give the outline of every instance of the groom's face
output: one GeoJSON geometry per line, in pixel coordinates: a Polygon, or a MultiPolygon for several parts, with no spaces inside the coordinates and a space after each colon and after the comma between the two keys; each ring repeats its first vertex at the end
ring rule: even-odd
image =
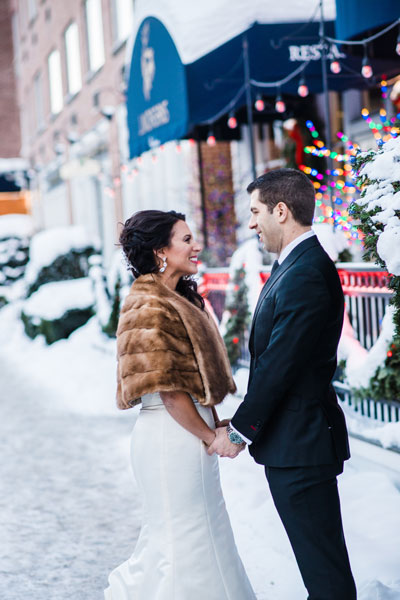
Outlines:
{"type": "Polygon", "coordinates": [[[270,213],[266,204],[262,203],[259,199],[259,190],[257,189],[250,194],[250,205],[251,217],[249,223],[249,228],[255,231],[258,235],[265,248],[269,252],[278,253],[280,248],[281,229],[275,210],[271,213],[270,213]]]}

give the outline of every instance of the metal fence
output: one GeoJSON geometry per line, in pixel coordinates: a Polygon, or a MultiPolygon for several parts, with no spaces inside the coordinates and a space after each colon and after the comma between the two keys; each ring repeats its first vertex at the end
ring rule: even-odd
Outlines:
{"type": "Polygon", "coordinates": [[[400,421],[400,402],[395,400],[388,400],[384,399],[380,400],[374,400],[369,398],[355,399],[347,385],[337,381],[336,380],[333,384],[338,397],[343,402],[352,408],[356,413],[385,423],[398,422],[400,421]]]}
{"type": "Polygon", "coordinates": [[[360,265],[349,263],[338,263],[337,267],[345,298],[347,312],[352,326],[360,342],[368,351],[378,338],[380,332],[382,319],[392,294],[388,287],[389,275],[374,265],[360,265]]]}

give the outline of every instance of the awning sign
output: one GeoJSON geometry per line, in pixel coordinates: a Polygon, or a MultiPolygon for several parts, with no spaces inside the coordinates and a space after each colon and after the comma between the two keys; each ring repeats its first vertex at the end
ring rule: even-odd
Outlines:
{"type": "Polygon", "coordinates": [[[188,118],[188,112],[185,70],[173,41],[164,25],[154,17],[149,17],[144,20],[139,29],[136,38],[133,51],[127,96],[127,102],[130,156],[132,158],[171,139],[179,139],[187,132],[188,118]]]}

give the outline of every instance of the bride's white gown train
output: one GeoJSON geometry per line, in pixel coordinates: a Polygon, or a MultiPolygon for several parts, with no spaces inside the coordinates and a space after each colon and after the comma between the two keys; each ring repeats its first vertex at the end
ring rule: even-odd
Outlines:
{"type": "MultiPolygon", "coordinates": [[[[220,484],[218,460],[217,455],[209,456],[202,442],[178,424],[165,409],[159,394],[148,394],[142,398],[142,407],[132,435],[131,453],[133,469],[143,501],[143,524],[133,555],[109,575],[109,586],[105,591],[105,600],[257,600],[237,551],[220,484]]],[[[204,420],[213,428],[214,424],[211,409],[196,402],[195,406],[204,420]]]]}

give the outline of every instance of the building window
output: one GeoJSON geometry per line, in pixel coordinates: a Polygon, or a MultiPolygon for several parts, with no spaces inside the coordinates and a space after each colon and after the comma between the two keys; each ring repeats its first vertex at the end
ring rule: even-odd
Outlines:
{"type": "Polygon", "coordinates": [[[14,70],[17,77],[19,77],[20,73],[21,66],[20,39],[19,22],[17,13],[13,13],[12,18],[12,36],[13,40],[14,60],[14,70]]]}
{"type": "Polygon", "coordinates": [[[36,124],[38,130],[42,130],[45,124],[44,115],[43,96],[42,81],[42,77],[40,72],[35,75],[34,81],[34,94],[35,104],[36,124]]]}
{"type": "Polygon", "coordinates": [[[65,43],[66,66],[67,74],[68,93],[72,96],[79,92],[82,86],[80,55],[79,42],[79,35],[77,23],[71,23],[66,30],[64,35],[65,43]]]}
{"type": "Polygon", "coordinates": [[[36,0],[27,0],[28,17],[29,21],[31,21],[36,18],[37,12],[36,0]]]}
{"type": "Polygon", "coordinates": [[[112,0],[113,8],[113,22],[114,26],[113,31],[114,42],[116,43],[125,41],[131,33],[133,24],[133,0],[112,0]]]}
{"type": "Polygon", "coordinates": [[[85,5],[88,51],[88,56],[89,68],[91,72],[95,72],[102,67],[105,61],[104,49],[103,26],[102,15],[101,0],[86,0],[85,5]]]}
{"type": "Polygon", "coordinates": [[[62,80],[61,65],[60,54],[58,50],[54,50],[48,57],[48,70],[49,80],[51,114],[58,114],[63,109],[63,97],[62,80]]]}

